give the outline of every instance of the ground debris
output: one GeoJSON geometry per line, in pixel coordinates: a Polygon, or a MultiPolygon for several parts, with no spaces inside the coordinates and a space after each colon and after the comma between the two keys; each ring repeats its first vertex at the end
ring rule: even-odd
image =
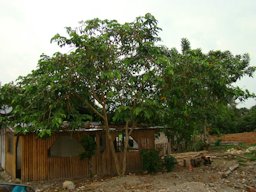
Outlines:
{"type": "Polygon", "coordinates": [[[235,170],[239,167],[239,164],[237,163],[233,165],[228,168],[228,170],[227,170],[222,174],[222,178],[226,178],[235,170]]]}

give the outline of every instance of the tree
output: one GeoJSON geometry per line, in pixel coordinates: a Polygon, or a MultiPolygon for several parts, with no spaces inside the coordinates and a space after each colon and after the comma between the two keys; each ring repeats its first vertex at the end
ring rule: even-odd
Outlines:
{"type": "Polygon", "coordinates": [[[252,95],[247,90],[243,91],[239,87],[235,87],[234,83],[239,79],[246,75],[252,76],[252,75],[256,68],[249,66],[249,57],[247,54],[243,55],[233,55],[228,51],[211,51],[206,54],[199,49],[191,49],[189,41],[186,39],[182,39],[182,51],[180,54],[176,49],[166,50],[166,54],[170,60],[170,65],[166,67],[164,74],[163,72],[164,85],[162,90],[165,100],[167,112],[166,113],[166,121],[171,129],[166,130],[170,136],[175,136],[178,144],[184,143],[183,149],[189,147],[193,141],[193,135],[198,134],[202,134],[202,141],[207,142],[207,128],[210,127],[215,117],[220,111],[222,105],[226,106],[233,100],[246,98],[252,95]],[[174,73],[169,75],[169,68],[174,73]]]}
{"type": "Polygon", "coordinates": [[[38,68],[28,75],[19,79],[17,85],[21,93],[13,99],[12,105],[14,109],[15,120],[11,122],[16,126],[16,132],[24,133],[34,131],[41,137],[47,136],[60,129],[64,121],[68,121],[72,129],[78,128],[84,121],[90,120],[96,116],[102,121],[107,138],[107,151],[110,150],[115,162],[116,170],[118,175],[125,175],[126,167],[126,155],[129,136],[138,120],[145,119],[149,119],[154,113],[148,109],[155,104],[154,97],[158,97],[158,91],[156,88],[156,83],[160,76],[160,64],[166,61],[165,56],[161,54],[160,47],[156,46],[156,42],[159,41],[158,33],[160,29],[157,26],[157,21],[151,14],[147,14],[143,17],[138,17],[134,22],[121,24],[114,20],[104,20],[96,19],[85,21],[80,23],[80,27],[73,29],[67,26],[67,38],[58,34],[51,39],[61,47],[67,46],[73,50],[67,54],[56,53],[51,57],[42,55],[38,63],[38,68]],[[109,123],[113,121],[124,122],[125,142],[122,162],[119,162],[115,151],[109,123]],[[81,108],[87,108],[87,113],[81,113],[81,108]]]}
{"type": "Polygon", "coordinates": [[[13,101],[15,95],[19,94],[19,90],[13,83],[9,83],[2,86],[0,86],[0,128],[1,128],[9,124],[12,120],[11,112],[13,111],[12,105],[12,101],[13,101]]]}
{"type": "Polygon", "coordinates": [[[254,106],[249,109],[243,109],[245,108],[238,109],[237,118],[236,124],[237,124],[236,128],[237,132],[244,132],[255,131],[256,129],[256,106],[254,106]]]}

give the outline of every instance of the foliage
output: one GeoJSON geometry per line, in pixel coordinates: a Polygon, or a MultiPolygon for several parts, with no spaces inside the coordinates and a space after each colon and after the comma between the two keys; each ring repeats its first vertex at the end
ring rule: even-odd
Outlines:
{"type": "Polygon", "coordinates": [[[237,127],[236,129],[240,132],[246,132],[255,131],[256,129],[256,106],[252,106],[249,110],[244,111],[246,110],[239,109],[243,112],[237,117],[237,127]]]}
{"type": "Polygon", "coordinates": [[[141,154],[142,161],[143,167],[143,169],[149,172],[149,173],[158,172],[156,171],[160,170],[161,166],[161,160],[159,154],[159,152],[157,150],[153,149],[146,149],[142,150],[140,154],[141,154]]]}
{"type": "Polygon", "coordinates": [[[206,144],[201,140],[196,140],[198,141],[193,141],[192,146],[191,144],[191,149],[189,146],[188,149],[191,150],[196,151],[200,151],[204,149],[205,149],[206,145],[205,147],[206,144]]]}
{"type": "Polygon", "coordinates": [[[244,155],[252,161],[256,161],[256,151],[253,151],[244,155]]]}
{"type": "Polygon", "coordinates": [[[215,147],[216,145],[216,147],[221,145],[221,141],[223,141],[221,139],[217,139],[214,144],[215,147]]]}
{"type": "Polygon", "coordinates": [[[72,76],[77,80],[75,95],[83,100],[79,102],[83,104],[101,119],[110,145],[110,149],[115,162],[117,173],[120,175],[125,173],[126,161],[127,141],[125,145],[123,163],[120,163],[115,153],[112,137],[109,132],[109,123],[118,121],[125,125],[125,133],[128,137],[131,132],[127,130],[141,119],[150,119],[154,114],[150,109],[155,97],[157,97],[158,91],[156,87],[160,73],[162,63],[166,62],[166,56],[161,54],[160,49],[156,44],[160,39],[158,36],[160,29],[157,25],[157,21],[151,14],[147,14],[143,17],[137,17],[134,22],[121,24],[114,20],[105,20],[95,19],[81,22],[78,28],[66,27],[67,36],[62,36],[58,33],[51,39],[61,47],[66,46],[71,47],[72,51],[67,56],[67,67],[74,67],[75,70],[72,76]]]}
{"type": "Polygon", "coordinates": [[[87,159],[85,158],[89,159],[95,154],[96,150],[96,145],[95,138],[91,136],[87,135],[85,136],[81,139],[81,143],[85,151],[80,155],[81,160],[82,159],[87,159]]]}
{"type": "Polygon", "coordinates": [[[168,172],[172,171],[174,169],[175,165],[176,163],[177,165],[177,160],[175,159],[176,158],[170,155],[166,156],[164,158],[164,165],[167,171],[168,172]]]}
{"type": "Polygon", "coordinates": [[[153,99],[159,93],[155,88],[160,68],[159,65],[164,62],[165,56],[160,55],[159,47],[154,44],[160,40],[158,33],[160,29],[157,25],[157,21],[151,14],[147,14],[143,17],[138,17],[134,22],[121,24],[114,20],[105,20],[95,19],[81,22],[78,28],[67,27],[67,38],[58,34],[53,37],[52,41],[57,43],[61,47],[66,46],[72,48],[71,52],[64,54],[57,52],[52,56],[42,55],[38,63],[37,69],[27,76],[19,78],[15,87],[19,90],[19,94],[10,94],[12,98],[9,104],[13,107],[13,111],[11,115],[14,118],[10,122],[16,128],[16,133],[26,133],[31,131],[35,132],[41,137],[49,135],[60,129],[64,121],[68,121],[71,129],[75,129],[81,126],[83,122],[98,119],[107,127],[110,122],[114,121],[125,122],[127,121],[132,122],[144,119],[149,119],[154,116],[151,105],[154,104],[153,99]]]}
{"type": "Polygon", "coordinates": [[[215,117],[215,119],[213,123],[212,124],[212,129],[211,133],[215,134],[218,133],[229,133],[244,132],[248,132],[256,130],[256,120],[255,122],[256,116],[256,108],[255,106],[251,107],[251,109],[242,108],[238,109],[234,106],[223,106],[223,107],[220,111],[215,117]]]}
{"type": "Polygon", "coordinates": [[[203,142],[206,140],[207,130],[215,121],[223,107],[228,105],[233,101],[237,99],[242,99],[252,96],[248,91],[244,91],[233,85],[236,81],[246,75],[252,76],[252,75],[256,68],[249,66],[249,57],[247,54],[243,55],[233,55],[228,51],[211,51],[208,53],[204,53],[199,49],[191,49],[189,41],[186,39],[182,39],[182,53],[180,53],[175,49],[165,50],[165,54],[169,57],[170,62],[163,71],[163,85],[161,88],[161,92],[164,97],[163,101],[166,110],[165,121],[168,125],[165,133],[170,136],[175,143],[172,145],[183,145],[185,149],[193,142],[192,137],[194,132],[204,135],[203,142]],[[171,70],[172,74],[168,71],[171,70]]]}
{"type": "Polygon", "coordinates": [[[13,110],[11,106],[12,106],[12,100],[14,99],[15,95],[19,94],[19,90],[13,83],[9,83],[4,85],[1,87],[0,85],[0,128],[6,126],[4,125],[8,125],[12,120],[10,114],[12,111],[13,110]]]}

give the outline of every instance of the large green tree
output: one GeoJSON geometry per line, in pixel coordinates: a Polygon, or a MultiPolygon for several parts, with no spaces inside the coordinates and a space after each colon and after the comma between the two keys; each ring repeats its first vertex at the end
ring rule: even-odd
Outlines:
{"type": "Polygon", "coordinates": [[[73,29],[69,27],[66,28],[67,36],[56,35],[51,39],[61,47],[67,47],[72,50],[67,54],[56,53],[51,57],[42,54],[38,64],[38,68],[28,75],[19,79],[17,85],[20,92],[13,100],[12,105],[14,108],[13,113],[16,117],[12,122],[16,127],[16,132],[20,132],[24,133],[32,131],[37,133],[41,137],[49,135],[53,132],[59,130],[63,124],[63,121],[68,121],[72,129],[79,128],[84,121],[97,117],[103,124],[107,139],[107,150],[110,150],[115,162],[116,170],[118,175],[123,175],[126,170],[126,155],[129,136],[137,122],[143,119],[150,119],[153,115],[152,106],[157,104],[153,101],[159,94],[156,88],[156,83],[160,77],[161,65],[167,61],[166,56],[161,54],[161,50],[156,44],[159,40],[158,33],[160,29],[157,25],[157,21],[151,14],[147,14],[143,17],[138,17],[134,22],[121,24],[114,20],[105,20],[95,19],[81,22],[79,27],[73,29]],[[125,140],[125,144],[123,152],[123,161],[119,162],[115,150],[109,124],[114,121],[124,123],[125,140]]]}
{"type": "Polygon", "coordinates": [[[202,142],[207,142],[207,130],[223,108],[222,106],[230,105],[231,101],[238,99],[244,99],[252,95],[246,90],[242,90],[233,84],[239,79],[246,75],[252,76],[255,68],[249,66],[249,57],[247,54],[243,55],[234,55],[227,51],[211,51],[208,53],[204,53],[199,49],[191,49],[189,41],[186,39],[182,39],[181,46],[181,53],[175,49],[167,50],[165,51],[170,60],[170,64],[166,67],[166,71],[163,75],[164,82],[163,93],[167,111],[165,117],[170,129],[166,129],[166,131],[171,137],[176,136],[171,141],[176,141],[178,145],[182,143],[183,144],[182,148],[186,148],[192,144],[194,135],[202,134],[202,142]],[[170,76],[168,68],[173,73],[170,76]]]}

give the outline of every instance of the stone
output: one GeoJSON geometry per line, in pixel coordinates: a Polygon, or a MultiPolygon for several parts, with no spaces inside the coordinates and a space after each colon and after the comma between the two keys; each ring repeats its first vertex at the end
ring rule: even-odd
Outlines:
{"type": "Polygon", "coordinates": [[[63,189],[72,190],[76,189],[75,188],[75,184],[71,181],[64,181],[63,184],[63,189]]]}
{"type": "Polygon", "coordinates": [[[247,186],[246,188],[247,192],[256,192],[256,188],[251,186],[247,186]]]}

